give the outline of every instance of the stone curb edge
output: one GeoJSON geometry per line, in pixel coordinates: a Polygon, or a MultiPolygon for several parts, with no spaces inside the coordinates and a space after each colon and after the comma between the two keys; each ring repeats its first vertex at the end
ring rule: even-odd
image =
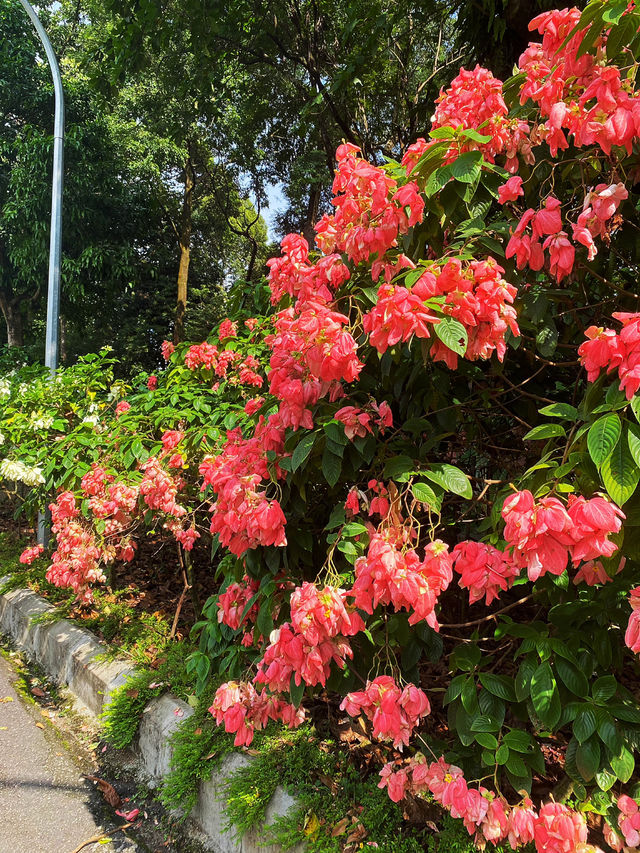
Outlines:
{"type": "MultiPolygon", "coordinates": [[[[10,638],[20,650],[41,667],[54,682],[66,686],[83,710],[97,718],[112,694],[136,669],[125,660],[104,660],[107,649],[94,635],[64,619],[40,621],[41,617],[55,613],[55,608],[29,589],[15,589],[0,595],[0,633],[10,638]]],[[[252,757],[241,753],[232,753],[213,772],[211,778],[201,784],[196,804],[188,821],[209,850],[219,853],[281,853],[280,847],[261,844],[262,830],[255,829],[240,837],[231,831],[223,832],[226,823],[225,806],[222,794],[226,780],[235,771],[249,764],[252,757]]],[[[138,773],[152,788],[169,772],[171,756],[170,736],[194,712],[190,706],[168,692],[152,700],[145,708],[134,745],[138,773]]],[[[296,801],[279,785],[266,810],[265,825],[269,824],[295,807],[296,801]]],[[[11,577],[1,577],[0,588],[9,581],[11,577]]],[[[302,853],[304,847],[300,845],[291,853],[302,853]]]]}

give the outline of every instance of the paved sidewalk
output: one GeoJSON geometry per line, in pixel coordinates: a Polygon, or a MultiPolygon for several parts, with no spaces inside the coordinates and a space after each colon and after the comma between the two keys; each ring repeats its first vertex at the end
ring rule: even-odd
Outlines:
{"type": "MultiPolygon", "coordinates": [[[[14,675],[8,662],[0,656],[0,852],[5,853],[70,853],[93,836],[103,835],[104,828],[90,806],[96,803],[93,787],[81,777],[81,772],[55,733],[44,730],[36,725],[40,720],[38,710],[23,702],[13,688],[14,675]]],[[[93,843],[82,848],[83,853],[114,853],[125,850],[132,851],[139,849],[119,833],[114,833],[113,843],[93,843]]],[[[105,828],[111,830],[124,820],[117,818],[105,828]]]]}

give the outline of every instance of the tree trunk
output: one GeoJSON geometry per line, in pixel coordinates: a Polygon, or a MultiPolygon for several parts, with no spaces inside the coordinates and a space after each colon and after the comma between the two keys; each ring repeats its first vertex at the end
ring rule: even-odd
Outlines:
{"type": "Polygon", "coordinates": [[[184,192],[179,237],[180,256],[177,287],[177,297],[176,318],[174,330],[174,343],[177,344],[183,341],[185,336],[185,318],[187,299],[187,291],[190,257],[192,222],[193,192],[195,177],[191,153],[191,143],[188,143],[188,154],[185,166],[185,173],[184,192]]]}
{"type": "Polygon", "coordinates": [[[9,347],[23,347],[23,328],[22,315],[20,309],[20,300],[8,298],[5,293],[0,292],[0,308],[6,324],[8,344],[9,347]]]}
{"type": "Polygon", "coordinates": [[[302,231],[303,235],[312,248],[315,240],[315,231],[314,227],[317,220],[320,197],[320,187],[317,185],[312,185],[310,192],[306,216],[302,231]]]}

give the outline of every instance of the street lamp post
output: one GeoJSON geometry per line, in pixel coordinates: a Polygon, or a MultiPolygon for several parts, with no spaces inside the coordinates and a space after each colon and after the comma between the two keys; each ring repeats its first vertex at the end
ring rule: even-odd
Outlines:
{"type": "MultiPolygon", "coordinates": [[[[54,138],[51,217],[46,332],[45,351],[45,364],[54,375],[58,365],[60,284],[62,227],[64,119],[64,96],[59,66],[51,43],[35,11],[27,0],[19,0],[29,17],[43,45],[53,78],[55,106],[54,117],[54,138]]],[[[48,527],[46,514],[38,513],[38,542],[45,545],[48,538],[48,527]]]]}

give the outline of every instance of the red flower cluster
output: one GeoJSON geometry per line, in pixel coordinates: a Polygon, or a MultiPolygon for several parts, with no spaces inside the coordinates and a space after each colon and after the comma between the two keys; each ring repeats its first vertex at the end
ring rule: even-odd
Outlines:
{"type": "Polygon", "coordinates": [[[347,142],[339,147],[336,154],[338,166],[333,185],[335,214],[325,214],[316,225],[316,242],[320,249],[327,254],[335,251],[346,254],[355,264],[368,260],[374,256],[381,260],[388,250],[397,245],[397,238],[423,219],[424,202],[414,181],[398,187],[397,182],[387,174],[383,168],[375,167],[362,158],[360,148],[347,142]]]}
{"type": "Polygon", "coordinates": [[[544,249],[548,250],[550,272],[559,282],[572,271],[575,259],[575,248],[562,228],[562,220],[559,200],[552,196],[547,196],[543,207],[536,211],[530,208],[524,212],[509,241],[505,254],[508,259],[515,256],[517,268],[521,269],[526,266],[535,271],[540,270],[544,263],[544,249]],[[530,225],[531,233],[527,230],[530,225]]]}
{"type": "Polygon", "coordinates": [[[410,683],[401,690],[390,676],[379,676],[372,681],[368,681],[364,690],[347,694],[340,706],[341,710],[346,710],[350,716],[357,716],[363,712],[372,723],[374,737],[392,741],[394,747],[401,749],[403,745],[408,746],[411,734],[422,718],[430,713],[430,704],[425,692],[410,683]]]}
{"type": "Polygon", "coordinates": [[[342,636],[353,636],[364,629],[364,623],[354,607],[347,600],[349,593],[342,589],[326,586],[321,590],[313,583],[304,582],[301,587],[297,587],[291,595],[290,604],[292,626],[309,644],[318,645],[324,639],[342,636]]]}
{"type": "Polygon", "coordinates": [[[44,553],[44,546],[39,544],[38,545],[26,548],[20,555],[19,562],[23,564],[30,565],[44,553]]]}
{"type": "Polygon", "coordinates": [[[625,635],[625,644],[636,654],[640,654],[640,587],[636,587],[629,592],[629,602],[632,609],[625,635]]]}
{"type": "Polygon", "coordinates": [[[397,770],[394,763],[387,763],[381,771],[380,788],[387,788],[390,798],[397,803],[409,792],[417,796],[429,790],[435,800],[455,818],[461,818],[470,835],[475,835],[476,844],[483,850],[487,841],[498,842],[506,838],[513,850],[535,841],[536,853],[598,853],[598,849],[587,844],[587,825],[583,815],[559,803],[547,802],[537,812],[528,796],[519,805],[511,806],[481,785],[478,789],[469,787],[460,768],[447,763],[443,757],[429,765],[419,753],[397,770]]]}
{"type": "MultiPolygon", "coordinates": [[[[473,261],[465,265],[458,259],[452,259],[441,268],[434,266],[424,272],[410,290],[404,287],[385,285],[380,287],[376,306],[363,317],[363,328],[369,335],[369,341],[380,353],[397,343],[407,341],[414,335],[419,338],[430,338],[429,326],[439,323],[441,318],[426,307],[426,301],[444,297],[442,311],[460,322],[466,329],[468,340],[465,356],[468,360],[489,359],[494,349],[501,361],[506,353],[505,335],[509,329],[515,337],[520,334],[512,304],[517,291],[502,278],[503,269],[492,258],[479,262],[473,261]]],[[[434,360],[443,360],[452,370],[457,366],[458,356],[439,339],[434,339],[431,346],[431,354],[434,360]]]]}
{"type": "Polygon", "coordinates": [[[314,424],[309,407],[327,394],[334,399],[343,394],[339,381],[352,382],[357,378],[363,366],[357,356],[357,345],[352,335],[343,328],[348,322],[348,317],[332,310],[325,302],[309,300],[303,303],[299,301],[295,311],[291,308],[281,311],[277,316],[275,333],[265,339],[272,350],[268,377],[271,391],[281,402],[279,413],[283,426],[311,428],[314,424]]]}
{"type": "Polygon", "coordinates": [[[371,614],[378,604],[391,605],[396,609],[410,612],[409,623],[414,624],[425,619],[431,627],[438,630],[435,608],[438,597],[448,586],[452,579],[452,558],[448,551],[448,546],[439,539],[426,545],[424,559],[420,560],[416,551],[406,545],[406,532],[397,528],[390,528],[383,533],[379,532],[371,536],[367,555],[357,559],[355,565],[355,582],[353,588],[356,606],[371,614]]]}
{"type": "Polygon", "coordinates": [[[220,324],[218,332],[218,336],[220,340],[227,338],[233,337],[237,337],[237,324],[228,318],[225,318],[220,324]]]}
{"type": "Polygon", "coordinates": [[[177,503],[177,494],[181,483],[172,477],[168,472],[163,469],[159,458],[151,457],[140,466],[143,473],[143,477],[140,487],[140,493],[148,507],[153,510],[159,510],[176,518],[182,518],[186,513],[186,509],[177,503]]]}
{"type": "Polygon", "coordinates": [[[456,545],[452,552],[453,564],[454,568],[461,576],[459,582],[460,588],[469,588],[469,599],[471,605],[485,596],[485,602],[488,606],[502,592],[510,587],[520,571],[506,555],[494,547],[484,543],[467,540],[456,545]]]}
{"type": "Polygon", "coordinates": [[[166,362],[169,362],[170,359],[175,350],[174,344],[169,341],[165,340],[161,346],[161,350],[163,357],[166,362]]]}
{"type": "Polygon", "coordinates": [[[586,331],[587,340],[577,349],[581,361],[587,372],[589,382],[595,381],[603,368],[609,373],[617,369],[620,382],[619,389],[625,391],[628,401],[635,395],[640,387],[640,313],[627,313],[617,312],[611,315],[622,323],[622,330],[618,333],[611,329],[593,326],[589,327],[586,331]]]}
{"type": "Polygon", "coordinates": [[[238,556],[259,545],[286,545],[284,528],[286,521],[278,500],[268,500],[261,485],[262,481],[270,481],[266,453],[271,450],[282,455],[284,442],[284,430],[277,415],[272,415],[266,420],[261,416],[252,438],[244,439],[239,428],[229,431],[222,451],[217,457],[205,457],[199,469],[204,479],[202,489],[211,486],[218,496],[212,508],[211,533],[219,534],[221,543],[238,556]]]}
{"type": "Polygon", "coordinates": [[[527,76],[519,94],[522,105],[530,98],[537,104],[547,121],[538,128],[538,136],[546,141],[554,157],[559,149],[568,149],[567,135],[571,135],[575,146],[598,144],[607,155],[614,146],[624,146],[630,155],[633,139],[638,135],[640,124],[640,103],[629,81],[622,78],[619,67],[603,62],[603,52],[596,49],[602,45],[602,38],[597,39],[593,53],[588,52],[578,55],[586,30],[578,30],[569,38],[579,22],[581,13],[579,9],[575,8],[544,12],[529,23],[529,30],[536,30],[543,36],[542,43],[531,43],[519,60],[519,67],[527,76]]]}
{"type": "Polygon", "coordinates": [[[247,606],[259,588],[259,582],[252,579],[245,575],[242,583],[231,583],[218,597],[218,622],[225,624],[234,630],[239,629],[245,622],[254,622],[258,614],[258,606],[255,602],[245,613],[247,606]]]}
{"type": "Polygon", "coordinates": [[[353,652],[347,640],[341,634],[334,637],[325,632],[317,643],[309,641],[304,634],[297,632],[290,624],[286,622],[273,631],[254,680],[255,684],[266,684],[272,692],[289,691],[292,674],[296,685],[304,683],[310,686],[325,685],[331,669],[331,663],[335,662],[341,669],[345,666],[346,658],[352,658],[353,652]]]}
{"type": "Polygon", "coordinates": [[[520,150],[527,162],[533,162],[528,136],[529,126],[525,121],[507,118],[508,110],[503,97],[503,84],[487,69],[477,66],[472,72],[462,69],[446,91],[441,91],[432,122],[432,128],[449,127],[456,129],[476,131],[489,137],[488,141],[482,142],[459,136],[449,150],[448,159],[454,159],[461,151],[480,150],[487,161],[494,162],[496,156],[503,154],[507,157],[505,168],[512,172],[518,168],[517,154],[520,150]]]}
{"type": "Polygon", "coordinates": [[[277,304],[286,293],[302,302],[318,300],[328,303],[333,299],[333,292],[350,277],[349,269],[342,261],[339,254],[331,254],[321,257],[314,263],[309,263],[309,246],[305,238],[298,234],[289,234],[281,241],[282,257],[269,259],[266,264],[270,269],[269,280],[272,304],[277,304]]]}
{"type": "Polygon", "coordinates": [[[71,587],[80,601],[91,601],[90,583],[104,582],[105,578],[99,565],[100,551],[91,532],[84,527],[77,519],[79,512],[77,508],[74,495],[70,492],[63,492],[58,495],[57,501],[50,505],[52,520],[52,531],[56,538],[56,549],[52,556],[52,562],[46,573],[47,580],[57,586],[64,587],[71,587]]]}
{"type": "Polygon", "coordinates": [[[216,692],[212,706],[208,710],[215,717],[218,724],[225,723],[225,731],[236,734],[234,746],[248,746],[252,742],[255,730],[261,730],[265,728],[269,720],[280,720],[292,729],[298,726],[304,721],[304,710],[269,694],[263,689],[259,694],[251,683],[230,681],[220,686],[216,692]]]}
{"type": "MultiPolygon", "coordinates": [[[[624,847],[634,849],[640,847],[640,812],[637,803],[627,795],[623,795],[617,800],[617,805],[620,812],[618,819],[618,825],[624,838],[624,847]]],[[[615,849],[619,851],[623,849],[621,841],[619,845],[612,845],[615,849]]]]}
{"type": "Polygon", "coordinates": [[[513,563],[519,568],[526,568],[530,580],[534,581],[548,572],[559,576],[566,568],[569,555],[576,566],[581,560],[592,560],[602,556],[611,556],[619,547],[609,540],[608,535],[619,532],[624,515],[618,507],[603,498],[597,497],[587,500],[582,497],[571,496],[567,508],[555,497],[545,497],[536,502],[531,492],[527,490],[510,495],[503,503],[502,516],[506,522],[504,536],[512,552],[513,563]]]}

